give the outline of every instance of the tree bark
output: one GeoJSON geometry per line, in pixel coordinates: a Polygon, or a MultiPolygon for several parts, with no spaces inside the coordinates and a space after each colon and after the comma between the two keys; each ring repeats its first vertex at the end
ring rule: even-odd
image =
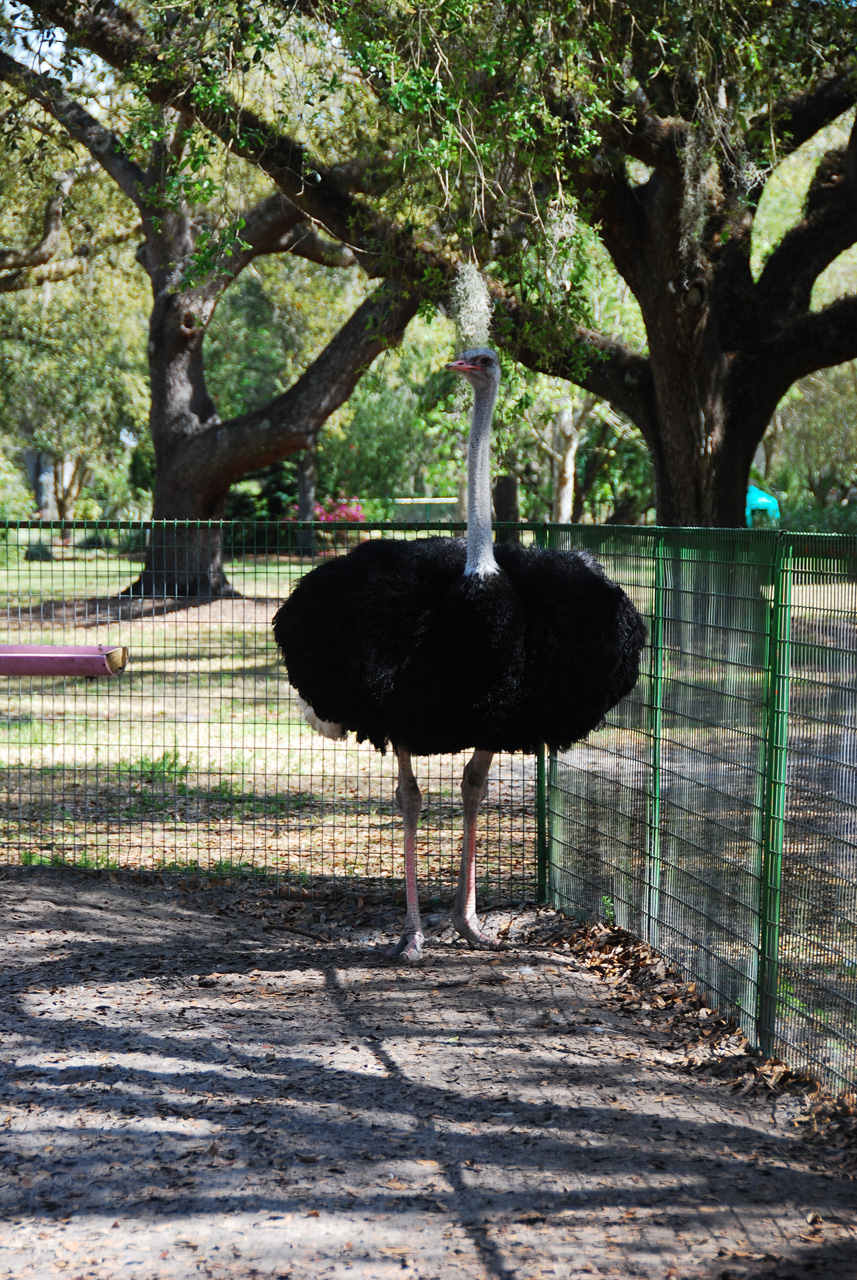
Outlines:
{"type": "MultiPolygon", "coordinates": [[[[514,473],[497,476],[493,489],[493,502],[495,519],[500,523],[509,524],[516,524],[520,519],[518,500],[518,479],[514,473]]],[[[519,541],[519,533],[513,528],[501,528],[497,534],[497,541],[519,541]]]]}
{"type": "Polygon", "coordinates": [[[57,510],[53,487],[53,456],[31,448],[23,450],[23,459],[33,491],[35,504],[40,520],[57,519],[57,510]]]}
{"type": "Polygon", "coordinates": [[[297,486],[298,490],[298,506],[297,517],[300,526],[298,544],[299,553],[303,557],[311,558],[315,555],[314,534],[312,523],[314,521],[317,479],[317,452],[313,441],[304,449],[298,462],[297,486]]]}
{"type": "Polygon", "coordinates": [[[572,416],[570,409],[561,410],[558,434],[559,453],[554,481],[554,508],[553,517],[556,522],[566,524],[571,522],[575,489],[575,469],[579,438],[578,433],[571,430],[572,416]]]}

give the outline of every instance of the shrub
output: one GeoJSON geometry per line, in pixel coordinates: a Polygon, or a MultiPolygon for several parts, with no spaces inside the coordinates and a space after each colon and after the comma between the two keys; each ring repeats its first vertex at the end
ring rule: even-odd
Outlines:
{"type": "Polygon", "coordinates": [[[27,561],[37,561],[41,562],[52,561],[54,557],[50,544],[40,541],[29,544],[24,553],[24,559],[27,561]]]}

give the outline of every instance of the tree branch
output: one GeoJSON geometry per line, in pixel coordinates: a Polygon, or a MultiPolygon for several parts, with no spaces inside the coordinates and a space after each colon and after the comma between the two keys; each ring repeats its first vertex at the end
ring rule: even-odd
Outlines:
{"type": "Polygon", "coordinates": [[[240,246],[224,254],[201,293],[213,299],[257,257],[289,252],[328,267],[352,267],[358,262],[352,252],[345,246],[331,242],[308,225],[301,211],[279,191],[261,200],[241,215],[240,246]]]}
{"type": "Polygon", "coordinates": [[[552,332],[545,314],[524,305],[508,293],[502,292],[496,282],[488,282],[495,304],[502,316],[497,325],[504,346],[529,369],[566,380],[609,403],[633,422],[648,442],[652,438],[656,420],[656,410],[651,370],[648,358],[635,352],[617,339],[576,325],[570,333],[567,324],[554,323],[552,332]]]}
{"type": "Polygon", "coordinates": [[[46,283],[65,280],[85,271],[95,256],[107,248],[124,243],[140,233],[142,224],[138,223],[132,227],[105,234],[88,243],[77,247],[72,257],[29,268],[21,268],[0,276],[0,293],[20,292],[46,283]]]}
{"type": "Polygon", "coordinates": [[[828,152],[818,164],[808,193],[803,217],[799,223],[787,232],[771,254],[757,282],[755,292],[758,304],[770,314],[791,317],[809,310],[813,286],[820,275],[845,249],[857,242],[857,124],[854,124],[847,147],[828,152]]]}
{"type": "Polygon", "coordinates": [[[759,371],[761,376],[780,388],[777,400],[797,380],[824,368],[857,359],[857,295],[838,299],[821,310],[803,315],[774,340],[767,349],[759,371]]]}
{"type": "Polygon", "coordinates": [[[752,119],[747,138],[759,138],[758,144],[747,148],[756,160],[762,160],[769,141],[774,141],[781,160],[839,117],[857,102],[857,82],[852,64],[846,63],[833,69],[808,89],[785,97],[775,104],[769,113],[761,113],[752,119]]]}
{"type": "Polygon", "coordinates": [[[681,150],[685,142],[689,129],[687,122],[679,118],[661,118],[638,102],[637,118],[633,126],[623,119],[617,117],[606,120],[598,126],[600,135],[607,146],[616,149],[654,169],[664,171],[677,178],[682,176],[681,150]]]}
{"type": "Polygon", "coordinates": [[[218,490],[231,481],[313,443],[317,432],[333,411],[347,400],[360,378],[380,352],[401,342],[406,328],[418,308],[419,297],[399,284],[386,282],[377,287],[290,389],[260,409],[211,427],[188,440],[172,462],[178,475],[187,473],[203,480],[208,473],[215,478],[218,490]]]}
{"type": "Polygon", "coordinates": [[[56,0],[32,0],[29,7],[45,21],[73,34],[76,44],[95,53],[120,72],[136,66],[146,75],[146,94],[151,102],[173,107],[197,120],[235,154],[260,167],[310,221],[320,226],[335,240],[351,248],[368,274],[393,279],[420,279],[428,275],[451,284],[457,264],[425,242],[416,244],[412,236],[355,198],[342,180],[342,173],[317,161],[301,143],[282,133],[261,116],[236,102],[223,90],[213,102],[209,94],[200,92],[193,66],[182,67],[180,75],[166,73],[176,65],[163,57],[163,51],[130,21],[126,12],[103,4],[97,12],[84,12],[56,0]]]}
{"type": "Polygon", "coordinates": [[[37,73],[17,62],[0,49],[0,79],[17,89],[39,105],[65,128],[71,137],[85,147],[145,217],[148,212],[145,197],[145,176],[140,168],[122,152],[113,133],[107,130],[68,94],[59,82],[49,76],[37,73]]]}
{"type": "Polygon", "coordinates": [[[73,183],[75,175],[72,170],[56,176],[55,194],[47,200],[43,221],[43,233],[41,239],[29,249],[20,250],[0,249],[0,270],[7,271],[24,269],[41,265],[49,261],[56,253],[59,248],[62,224],[62,212],[64,204],[73,183]]]}
{"type": "Polygon", "coordinates": [[[322,266],[337,268],[345,268],[357,265],[358,259],[348,246],[332,241],[320,234],[310,225],[303,223],[292,232],[291,242],[287,247],[289,251],[298,256],[322,266]]]}

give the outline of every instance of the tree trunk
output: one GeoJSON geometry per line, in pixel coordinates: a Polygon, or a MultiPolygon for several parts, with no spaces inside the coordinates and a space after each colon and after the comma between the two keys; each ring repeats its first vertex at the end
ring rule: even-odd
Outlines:
{"type": "Polygon", "coordinates": [[[216,300],[175,291],[163,270],[150,270],[155,297],[150,319],[148,352],[151,395],[149,420],[156,462],[151,531],[143,571],[127,593],[152,597],[193,597],[208,599],[234,595],[224,572],[220,524],[231,478],[220,478],[205,469],[188,449],[188,444],[221,424],[206,387],[203,359],[203,336],[216,300]]]}
{"type": "MultiPolygon", "coordinates": [[[[703,299],[690,310],[687,304],[675,303],[671,309],[661,305],[656,319],[648,325],[658,433],[651,452],[655,479],[658,523],[673,526],[730,526],[743,524],[746,489],[755,445],[742,448],[730,416],[728,367],[706,304],[703,299]]],[[[745,421],[740,424],[743,433],[751,425],[745,421]]],[[[701,282],[694,287],[702,294],[701,282]]]]}
{"type": "Polygon", "coordinates": [[[236,594],[228,582],[223,567],[221,530],[219,524],[203,524],[167,523],[153,525],[150,531],[144,569],[125,594],[144,596],[148,598],[195,598],[203,600],[228,597],[236,594]]]}
{"type": "Polygon", "coordinates": [[[575,489],[575,473],[576,457],[581,433],[575,428],[573,411],[566,407],[557,414],[556,429],[558,457],[554,487],[554,520],[558,523],[571,524],[575,489]]]}
{"type": "MultiPolygon", "coordinates": [[[[493,502],[495,518],[499,523],[516,525],[520,519],[520,515],[518,503],[518,485],[517,476],[513,474],[505,474],[497,477],[493,490],[493,502]]],[[[497,537],[497,542],[514,541],[519,541],[519,532],[512,527],[498,530],[497,537]]]]}
{"type": "Polygon", "coordinates": [[[305,449],[298,460],[297,473],[299,538],[299,552],[302,557],[312,558],[315,553],[313,523],[314,519],[317,481],[317,450],[313,443],[305,449]]]}
{"type": "Polygon", "coordinates": [[[57,511],[53,491],[53,459],[49,454],[33,449],[25,449],[23,453],[23,459],[33,491],[34,499],[40,520],[49,520],[57,518],[57,511]]]}
{"type": "Polygon", "coordinates": [[[383,283],[366,299],[294,385],[262,409],[222,423],[206,388],[202,341],[217,299],[202,286],[196,291],[177,292],[171,271],[151,270],[155,299],[150,324],[148,353],[151,388],[150,425],[156,460],[153,512],[153,526],[142,574],[128,590],[130,594],[208,598],[234,595],[224,571],[220,524],[230,485],[247,473],[307,448],[331,413],[348,398],[360,377],[379,353],[399,343],[420,299],[402,286],[383,283]]]}

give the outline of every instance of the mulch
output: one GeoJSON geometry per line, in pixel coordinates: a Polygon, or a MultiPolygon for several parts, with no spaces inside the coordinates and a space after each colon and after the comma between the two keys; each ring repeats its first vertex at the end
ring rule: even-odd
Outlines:
{"type": "Polygon", "coordinates": [[[488,912],[486,924],[502,941],[498,953],[470,951],[452,936],[444,910],[429,911],[427,963],[415,970],[385,960],[402,912],[382,896],[282,897],[241,883],[12,868],[1,877],[0,1084],[0,1277],[164,1280],[174,1277],[438,1277],[694,1280],[783,1280],[811,1276],[856,1280],[857,1256],[853,1099],[834,1097],[755,1054],[742,1036],[644,945],[611,926],[584,927],[542,907],[509,905],[488,912]]]}

